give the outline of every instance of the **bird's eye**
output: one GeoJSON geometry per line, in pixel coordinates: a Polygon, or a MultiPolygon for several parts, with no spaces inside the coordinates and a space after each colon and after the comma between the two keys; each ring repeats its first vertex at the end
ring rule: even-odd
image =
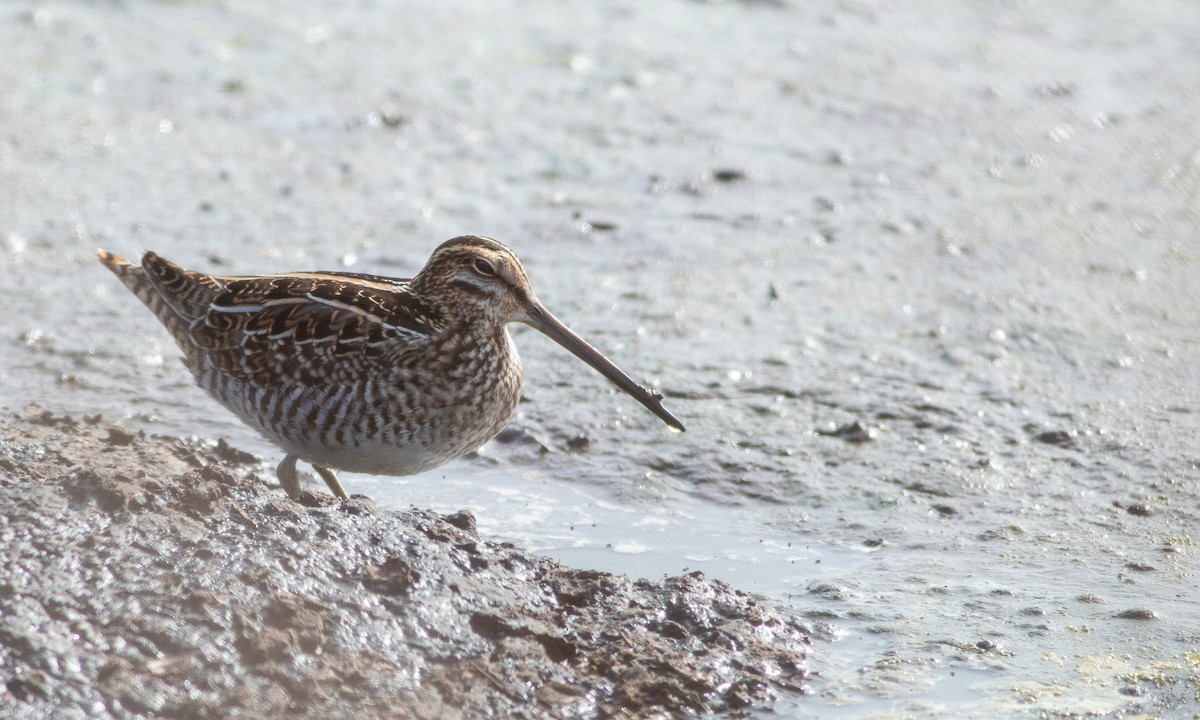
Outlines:
{"type": "Polygon", "coordinates": [[[479,274],[486,277],[494,276],[496,273],[494,266],[488,260],[481,258],[479,258],[474,261],[473,266],[474,270],[479,274]]]}

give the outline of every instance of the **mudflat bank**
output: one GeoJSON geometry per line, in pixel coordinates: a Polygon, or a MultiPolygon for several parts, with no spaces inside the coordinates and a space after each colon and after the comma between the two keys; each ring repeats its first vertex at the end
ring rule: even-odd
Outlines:
{"type": "Polygon", "coordinates": [[[95,417],[78,419],[30,409],[0,416],[0,539],[5,551],[0,591],[0,713],[7,717],[216,717],[305,715],[335,717],[669,717],[683,712],[722,711],[766,703],[777,693],[803,690],[807,634],[803,626],[744,593],[697,573],[652,582],[572,568],[478,536],[471,513],[384,512],[362,495],[340,504],[328,496],[308,493],[294,503],[255,474],[257,460],[236,448],[131,432],[95,417]]]}

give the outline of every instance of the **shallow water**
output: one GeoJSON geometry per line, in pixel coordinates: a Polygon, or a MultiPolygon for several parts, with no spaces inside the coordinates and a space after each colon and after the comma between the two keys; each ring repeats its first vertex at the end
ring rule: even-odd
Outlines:
{"type": "Polygon", "coordinates": [[[279,455],[192,386],[163,330],[91,257],[97,244],[127,255],[148,247],[192,267],[231,273],[326,268],[411,275],[441,239],[466,232],[490,234],[514,246],[546,305],[637,377],[660,386],[689,431],[676,435],[536,332],[517,332],[527,372],[526,400],[505,439],[425,477],[391,480],[347,476],[346,487],[392,505],[474,510],[484,531],[580,565],[650,576],[697,568],[795,608],[827,636],[813,647],[814,690],[786,712],[809,717],[1184,714],[1200,713],[1200,614],[1196,602],[1200,411],[1200,150],[1200,7],[1193,3],[964,6],[930,0],[901,11],[865,2],[574,3],[345,6],[298,2],[282,15],[271,5],[8,3],[1,14],[0,232],[5,312],[0,314],[0,404],[120,419],[147,431],[223,438],[274,461],[279,455]]]}

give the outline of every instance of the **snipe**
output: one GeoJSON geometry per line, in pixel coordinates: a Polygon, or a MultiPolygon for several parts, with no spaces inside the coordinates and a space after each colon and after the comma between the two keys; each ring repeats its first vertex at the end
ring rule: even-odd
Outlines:
{"type": "Polygon", "coordinates": [[[289,496],[299,495],[296,460],[309,461],[337,498],[347,497],[333,470],[406,476],[428,470],[479,447],[503,429],[519,401],[522,382],[521,363],[506,326],[517,321],[534,327],[583,360],[673,428],[683,431],[683,424],[662,406],[662,397],[641,386],[552,315],[537,301],[520,261],[506,246],[492,239],[464,235],[441,244],[415,278],[401,279],[355,273],[313,272],[241,277],[214,276],[184,269],[148,251],[138,266],[100,249],[99,258],[153,312],[175,338],[198,385],[288,453],[276,472],[289,496]]]}

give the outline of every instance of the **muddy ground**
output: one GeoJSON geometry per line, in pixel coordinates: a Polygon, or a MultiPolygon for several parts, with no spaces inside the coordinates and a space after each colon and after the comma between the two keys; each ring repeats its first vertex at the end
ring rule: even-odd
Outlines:
{"type": "Polygon", "coordinates": [[[471,513],[385,512],[360,495],[341,505],[327,495],[307,494],[295,503],[248,470],[254,459],[235,449],[136,433],[93,419],[39,413],[0,416],[0,539],[5,553],[0,592],[0,713],[7,717],[287,717],[664,717],[686,712],[747,708],[804,687],[807,634],[803,626],[744,593],[697,573],[652,582],[575,569],[478,536],[471,513]]]}
{"type": "Polygon", "coordinates": [[[345,486],[389,509],[472,510],[482,539],[511,542],[571,566],[654,580],[701,570],[778,607],[837,628],[809,654],[813,695],[779,697],[774,711],[793,717],[1039,718],[1193,716],[1200,712],[1200,535],[1200,4],[1193,0],[1017,2],[822,0],[753,2],[516,0],[321,2],[88,2],[84,0],[11,0],[0,8],[0,409],[32,404],[78,418],[99,413],[126,432],[225,440],[271,464],[280,453],[195,387],[167,333],[94,259],[97,245],[130,256],[149,248],[192,268],[233,274],[325,269],[411,276],[443,239],[469,232],[496,236],[518,252],[543,303],[638,379],[662,391],[689,431],[676,434],[537,332],[514,332],[528,380],[511,429],[476,454],[412,479],[343,474],[345,486]]]}

